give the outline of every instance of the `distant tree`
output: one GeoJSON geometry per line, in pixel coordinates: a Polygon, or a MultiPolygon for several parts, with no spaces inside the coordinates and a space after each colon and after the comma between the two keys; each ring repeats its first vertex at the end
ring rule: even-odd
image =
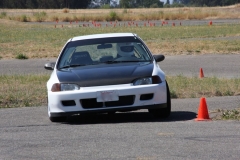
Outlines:
{"type": "Polygon", "coordinates": [[[69,6],[69,8],[83,8],[81,9],[87,8],[87,7],[91,2],[91,0],[67,0],[70,1],[69,6]]]}
{"type": "Polygon", "coordinates": [[[120,7],[123,8],[132,8],[134,3],[135,3],[135,0],[120,0],[120,7]]]}
{"type": "MultiPolygon", "coordinates": [[[[155,4],[159,7],[163,6],[162,5],[162,3],[158,0],[143,0],[143,6],[148,8],[152,5],[155,4]]],[[[170,0],[168,0],[168,1],[169,1],[170,0]]]]}
{"type": "Polygon", "coordinates": [[[180,0],[173,0],[172,3],[172,4],[175,3],[180,3],[180,0]]]}
{"type": "Polygon", "coordinates": [[[13,0],[1,0],[3,5],[3,8],[16,8],[14,7],[20,8],[24,8],[25,6],[24,7],[25,1],[26,0],[17,0],[19,1],[13,0]]]}
{"type": "Polygon", "coordinates": [[[179,0],[179,3],[186,5],[189,5],[190,1],[191,0],[179,0]]]}
{"type": "Polygon", "coordinates": [[[181,1],[178,0],[173,0],[171,6],[172,7],[184,7],[186,5],[179,2],[181,1]]]}
{"type": "Polygon", "coordinates": [[[153,6],[161,7],[163,6],[163,2],[160,2],[160,0],[120,0],[120,7],[123,8],[134,8],[141,7],[150,8],[148,7],[155,5],[153,6]]]}
{"type": "Polygon", "coordinates": [[[38,0],[26,0],[26,8],[32,8],[30,9],[34,8],[38,8],[37,1],[38,0]]]}

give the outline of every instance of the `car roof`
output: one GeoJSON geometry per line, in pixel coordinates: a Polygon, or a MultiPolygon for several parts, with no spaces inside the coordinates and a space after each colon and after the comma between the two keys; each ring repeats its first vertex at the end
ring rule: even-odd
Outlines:
{"type": "Polygon", "coordinates": [[[83,40],[90,39],[104,38],[117,37],[132,37],[137,36],[136,34],[132,33],[106,33],[102,34],[97,34],[87,35],[74,37],[70,40],[73,41],[83,40]]]}

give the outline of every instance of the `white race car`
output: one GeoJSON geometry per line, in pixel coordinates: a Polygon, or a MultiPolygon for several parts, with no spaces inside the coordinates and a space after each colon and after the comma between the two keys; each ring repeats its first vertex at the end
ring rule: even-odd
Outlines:
{"type": "Polygon", "coordinates": [[[152,55],[143,40],[135,34],[131,33],[109,33],[107,34],[100,34],[81,36],[69,39],[63,48],[56,62],[46,63],[44,69],[53,70],[50,78],[47,83],[48,99],[48,114],[51,121],[56,122],[65,121],[67,116],[88,113],[112,113],[124,111],[129,111],[141,109],[147,109],[152,114],[157,117],[166,118],[171,114],[171,102],[169,89],[166,81],[164,72],[160,68],[157,63],[165,59],[164,55],[152,55]]]}

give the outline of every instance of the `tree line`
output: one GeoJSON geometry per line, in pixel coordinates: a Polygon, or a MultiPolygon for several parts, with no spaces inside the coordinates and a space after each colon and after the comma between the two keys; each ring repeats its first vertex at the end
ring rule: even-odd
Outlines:
{"type": "Polygon", "coordinates": [[[156,8],[158,7],[160,8],[165,6],[172,7],[177,6],[175,7],[184,6],[199,6],[197,7],[206,6],[222,6],[231,5],[235,4],[240,3],[240,0],[173,0],[173,4],[170,4],[170,0],[167,0],[165,4],[159,0],[122,0],[118,3],[117,4],[117,0],[0,0],[0,8],[10,8],[31,9],[58,9],[63,8],[82,9],[91,7],[96,8],[98,8],[102,6],[107,5],[110,7],[127,8],[147,8],[152,7],[156,8]]]}
{"type": "Polygon", "coordinates": [[[89,4],[90,4],[92,0],[0,0],[0,8],[11,8],[28,9],[51,9],[68,8],[72,8],[76,9],[87,8],[89,4]]]}
{"type": "MultiPolygon", "coordinates": [[[[158,8],[165,7],[178,7],[191,6],[196,7],[209,6],[209,7],[214,6],[224,6],[231,5],[235,4],[240,3],[240,0],[171,0],[171,2],[170,4],[170,0],[121,0],[117,7],[122,8],[155,8],[160,7],[158,8]],[[166,2],[164,3],[163,1],[164,1],[166,2]]],[[[111,4],[114,6],[116,6],[112,4],[116,4],[116,0],[92,0],[91,4],[92,3],[94,2],[102,5],[111,4]]]]}
{"type": "Polygon", "coordinates": [[[211,7],[214,6],[224,6],[233,5],[239,3],[240,3],[240,0],[176,0],[180,3],[185,4],[183,5],[198,6],[198,7],[207,6],[211,7]]]}

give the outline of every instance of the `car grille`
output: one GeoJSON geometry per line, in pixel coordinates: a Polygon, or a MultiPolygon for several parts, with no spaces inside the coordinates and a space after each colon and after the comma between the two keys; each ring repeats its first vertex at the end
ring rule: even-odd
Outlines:
{"type": "MultiPolygon", "coordinates": [[[[119,100],[117,101],[105,102],[105,106],[105,107],[109,107],[124,106],[133,105],[135,97],[134,95],[130,95],[126,96],[119,96],[119,100]]],[[[81,99],[80,102],[83,108],[87,109],[92,108],[102,108],[104,105],[104,103],[102,102],[97,102],[96,98],[93,98],[89,99],[81,99]]]]}

